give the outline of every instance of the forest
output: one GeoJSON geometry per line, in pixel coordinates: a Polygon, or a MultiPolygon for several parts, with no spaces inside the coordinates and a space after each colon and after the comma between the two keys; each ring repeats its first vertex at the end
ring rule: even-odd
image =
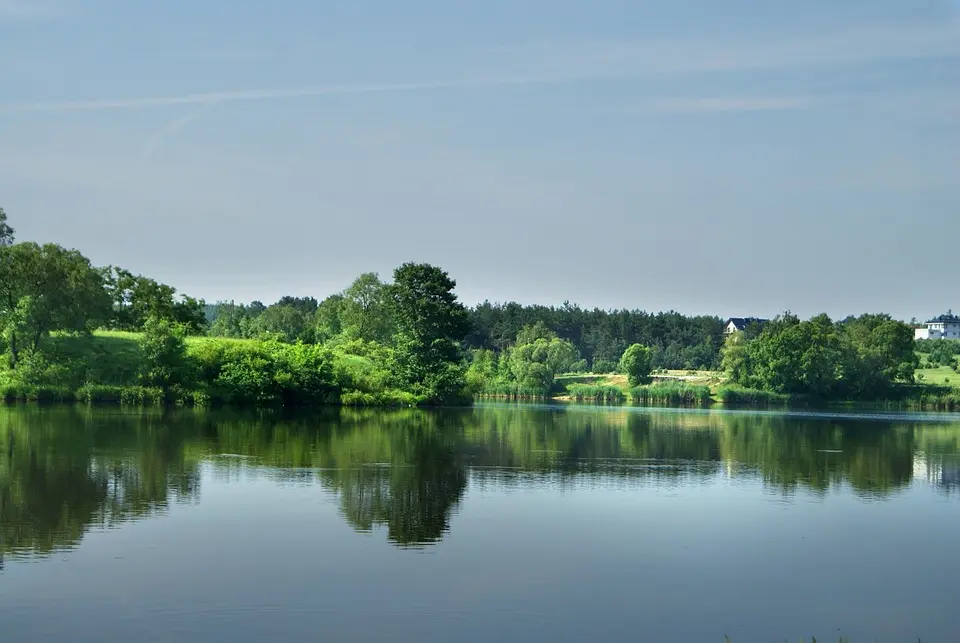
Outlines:
{"type": "Polygon", "coordinates": [[[311,295],[287,295],[272,303],[205,302],[178,292],[176,288],[117,266],[95,266],[79,251],[48,243],[18,242],[5,213],[0,211],[0,395],[4,400],[75,401],[142,404],[319,405],[398,406],[467,404],[479,397],[542,399],[563,395],[582,400],[707,403],[711,401],[846,400],[900,399],[916,393],[917,349],[929,353],[923,364],[945,364],[954,357],[941,348],[916,345],[909,326],[886,315],[864,315],[834,322],[823,314],[803,322],[788,312],[762,328],[725,337],[723,319],[712,315],[687,316],[673,311],[653,313],[637,309],[588,310],[567,302],[557,307],[485,302],[469,308],[458,299],[455,280],[441,267],[411,261],[396,268],[388,281],[373,273],[363,273],[341,291],[318,299],[311,295]],[[659,381],[667,371],[721,371],[725,387],[694,387],[679,379],[659,381]]]}

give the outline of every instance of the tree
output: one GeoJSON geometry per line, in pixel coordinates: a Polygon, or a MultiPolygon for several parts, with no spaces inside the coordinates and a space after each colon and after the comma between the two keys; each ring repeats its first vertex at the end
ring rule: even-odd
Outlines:
{"type": "Polygon", "coordinates": [[[147,386],[157,386],[166,389],[175,384],[182,384],[188,379],[185,375],[187,370],[186,344],[184,339],[185,333],[183,327],[172,322],[168,319],[150,316],[143,325],[143,334],[139,341],[142,354],[140,381],[147,386]]]}
{"type": "Polygon", "coordinates": [[[626,349],[620,360],[619,365],[621,372],[627,375],[630,386],[637,386],[646,383],[650,380],[651,366],[651,352],[649,348],[640,344],[633,344],[626,349]]]}
{"type": "Polygon", "coordinates": [[[181,324],[189,334],[199,334],[206,330],[207,325],[203,302],[186,296],[177,297],[177,289],[141,275],[136,275],[125,269],[111,266],[103,269],[104,281],[108,292],[113,302],[113,314],[108,327],[118,330],[137,331],[142,329],[147,319],[151,316],[172,321],[181,324]]]}
{"type": "Polygon", "coordinates": [[[312,314],[316,312],[318,305],[317,299],[310,297],[297,297],[288,295],[281,298],[275,305],[278,306],[287,306],[292,307],[305,314],[312,314]]]}
{"type": "Polygon", "coordinates": [[[44,337],[54,330],[78,333],[91,331],[107,319],[110,313],[110,298],[105,289],[101,272],[93,268],[89,260],[77,251],[69,250],[54,244],[19,243],[4,250],[4,259],[0,266],[0,323],[5,330],[11,367],[15,368],[24,349],[36,351],[44,337]]]}
{"type": "Polygon", "coordinates": [[[288,343],[293,343],[297,341],[312,342],[314,338],[313,314],[306,312],[302,309],[292,305],[283,305],[277,304],[267,308],[263,313],[250,321],[248,336],[265,336],[277,338],[288,343]]]}
{"type": "Polygon", "coordinates": [[[393,330],[391,316],[388,286],[380,281],[377,273],[363,273],[343,293],[343,305],[340,312],[343,331],[353,339],[386,343],[390,341],[393,330]]]}
{"type": "Polygon", "coordinates": [[[345,305],[345,299],[343,295],[336,294],[328,297],[320,302],[314,316],[315,336],[316,341],[321,343],[326,342],[339,335],[343,331],[342,320],[343,316],[342,312],[345,305]]]}
{"type": "Polygon", "coordinates": [[[423,395],[428,402],[439,403],[451,402],[448,391],[464,388],[463,369],[460,365],[461,351],[460,345],[469,330],[469,322],[465,307],[458,301],[454,290],[456,283],[443,269],[424,263],[406,263],[394,270],[394,283],[390,289],[397,328],[396,339],[396,358],[398,380],[423,395]]]}
{"type": "Polygon", "coordinates": [[[12,245],[14,241],[14,229],[7,224],[7,215],[1,207],[0,209],[0,249],[8,247],[12,245]]]}

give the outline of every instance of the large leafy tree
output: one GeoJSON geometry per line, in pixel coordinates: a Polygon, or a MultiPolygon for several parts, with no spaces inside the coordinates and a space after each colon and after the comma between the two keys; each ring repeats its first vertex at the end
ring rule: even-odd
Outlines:
{"type": "Polygon", "coordinates": [[[247,335],[253,337],[273,337],[289,343],[300,341],[312,343],[315,335],[313,311],[307,313],[304,308],[291,304],[278,304],[269,307],[250,321],[247,330],[247,335]]]}
{"type": "Polygon", "coordinates": [[[627,375],[630,386],[637,386],[645,383],[650,380],[651,367],[651,356],[649,348],[640,344],[634,344],[627,348],[620,360],[619,364],[621,372],[627,375]]]}
{"type": "Polygon", "coordinates": [[[181,325],[186,332],[193,334],[203,333],[207,326],[204,303],[187,296],[178,296],[175,288],[121,268],[109,267],[103,270],[105,284],[113,303],[113,313],[109,323],[110,327],[119,330],[140,331],[149,317],[171,321],[181,325]]]}
{"type": "Polygon", "coordinates": [[[552,386],[557,374],[570,371],[578,356],[576,348],[571,342],[561,339],[542,323],[538,323],[523,328],[518,332],[516,345],[507,351],[507,361],[510,377],[527,390],[537,390],[546,393],[552,386]]]}
{"type": "Polygon", "coordinates": [[[41,342],[52,331],[88,332],[104,322],[110,315],[110,298],[104,287],[103,276],[81,253],[53,244],[20,243],[5,249],[0,269],[0,321],[3,327],[12,367],[16,367],[24,350],[37,350],[41,342]]]}
{"type": "Polygon", "coordinates": [[[394,282],[391,288],[393,310],[397,329],[396,338],[397,375],[403,384],[424,396],[427,401],[434,403],[456,402],[464,389],[463,369],[460,363],[461,343],[467,335],[469,324],[467,313],[454,292],[456,283],[443,269],[424,263],[406,263],[394,270],[394,282]]]}
{"type": "Polygon", "coordinates": [[[381,281],[376,273],[363,273],[343,293],[343,304],[340,312],[342,329],[352,338],[385,343],[390,341],[393,330],[391,315],[389,287],[381,281]]]}

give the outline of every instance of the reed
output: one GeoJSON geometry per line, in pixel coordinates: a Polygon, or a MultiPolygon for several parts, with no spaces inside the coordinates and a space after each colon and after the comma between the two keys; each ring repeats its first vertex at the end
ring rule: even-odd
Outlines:
{"type": "Polygon", "coordinates": [[[579,384],[570,384],[567,388],[567,393],[570,399],[579,402],[612,403],[622,403],[626,401],[627,397],[626,393],[618,387],[611,385],[579,384]]]}
{"type": "Polygon", "coordinates": [[[692,385],[677,383],[660,383],[636,387],[630,390],[630,400],[636,404],[653,404],[683,406],[706,406],[713,402],[710,387],[703,385],[692,385]]]}

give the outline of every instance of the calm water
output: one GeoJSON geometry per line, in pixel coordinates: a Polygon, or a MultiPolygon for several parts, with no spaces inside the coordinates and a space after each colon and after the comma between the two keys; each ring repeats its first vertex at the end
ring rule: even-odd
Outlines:
{"type": "Polygon", "coordinates": [[[846,635],[857,641],[956,641],[960,635],[960,417],[812,417],[751,413],[487,406],[459,412],[341,412],[308,417],[183,412],[146,414],[78,409],[0,408],[0,641],[381,641],[393,643],[630,641],[720,642],[727,633],[738,643],[846,635]]]}

